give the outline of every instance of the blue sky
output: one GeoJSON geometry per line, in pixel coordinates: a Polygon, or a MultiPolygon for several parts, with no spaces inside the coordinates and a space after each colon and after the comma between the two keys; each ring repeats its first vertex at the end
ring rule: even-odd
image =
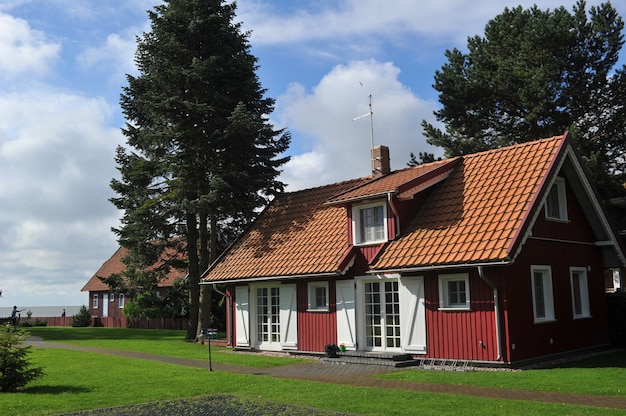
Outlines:
{"type": "MultiPolygon", "coordinates": [[[[118,246],[110,228],[117,225],[120,215],[108,201],[113,195],[108,183],[117,173],[113,159],[116,146],[125,142],[119,130],[124,122],[119,106],[119,96],[127,73],[137,74],[133,62],[136,36],[149,29],[146,11],[158,3],[152,0],[3,0],[0,5],[0,272],[1,306],[86,305],[88,296],[79,290],[118,246]]],[[[483,33],[484,25],[508,6],[532,7],[533,1],[456,0],[434,1],[412,0],[316,0],[239,0],[238,19],[251,34],[252,53],[260,60],[258,75],[269,96],[276,98],[276,110],[270,117],[276,128],[286,128],[292,133],[291,160],[285,167],[282,178],[290,191],[366,175],[370,172],[370,120],[351,120],[369,111],[367,98],[372,95],[375,144],[389,145],[394,170],[406,166],[410,152],[428,151],[440,155],[442,151],[427,145],[421,133],[420,120],[434,121],[432,113],[438,106],[436,93],[432,88],[434,72],[445,63],[445,49],[465,48],[467,37],[483,33]]],[[[564,6],[570,10],[575,1],[536,1],[542,9],[564,6]]],[[[621,16],[626,16],[626,4],[613,2],[621,16]]]]}

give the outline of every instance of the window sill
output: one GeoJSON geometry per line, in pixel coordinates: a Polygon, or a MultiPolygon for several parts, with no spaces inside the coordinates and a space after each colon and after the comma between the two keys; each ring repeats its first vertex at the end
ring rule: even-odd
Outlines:
{"type": "Polygon", "coordinates": [[[372,246],[379,245],[387,243],[390,240],[379,240],[375,241],[369,241],[357,243],[356,243],[353,245],[357,247],[372,246]]]}
{"type": "Polygon", "coordinates": [[[447,312],[462,311],[471,311],[471,308],[469,307],[439,307],[438,310],[441,311],[447,312]]]}
{"type": "Polygon", "coordinates": [[[575,316],[574,315],[573,320],[583,320],[590,319],[594,318],[590,315],[578,315],[580,316],[575,316]]]}
{"type": "Polygon", "coordinates": [[[534,320],[534,324],[538,324],[551,323],[557,322],[557,320],[553,318],[548,319],[534,320]]]}
{"type": "Polygon", "coordinates": [[[570,222],[570,220],[566,218],[566,219],[550,217],[546,216],[545,219],[548,221],[556,222],[558,223],[569,224],[570,222]]]}
{"type": "Polygon", "coordinates": [[[308,307],[306,311],[309,312],[318,313],[329,312],[329,308],[315,308],[313,309],[309,308],[308,307]]]}

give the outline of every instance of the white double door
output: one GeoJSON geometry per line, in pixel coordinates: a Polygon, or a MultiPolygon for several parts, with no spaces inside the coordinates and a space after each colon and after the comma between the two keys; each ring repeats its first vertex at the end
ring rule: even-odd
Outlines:
{"type": "Polygon", "coordinates": [[[359,350],[368,351],[426,353],[426,334],[423,278],[415,276],[401,277],[397,275],[379,275],[381,276],[357,278],[353,285],[355,293],[355,302],[350,302],[349,282],[338,284],[337,293],[337,313],[338,341],[349,340],[345,345],[350,345],[350,341],[354,341],[359,350]],[[355,309],[352,318],[350,312],[350,305],[354,305],[355,309]]]}
{"type": "Polygon", "coordinates": [[[296,284],[266,284],[260,285],[241,286],[236,288],[236,334],[238,346],[249,346],[263,350],[278,350],[297,349],[297,321],[296,284]]]}

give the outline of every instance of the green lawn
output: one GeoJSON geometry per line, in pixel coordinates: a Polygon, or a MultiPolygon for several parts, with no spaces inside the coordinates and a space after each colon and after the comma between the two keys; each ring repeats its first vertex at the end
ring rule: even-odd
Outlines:
{"type": "MultiPolygon", "coordinates": [[[[45,376],[19,393],[0,393],[0,412],[4,415],[43,415],[153,401],[216,394],[234,394],[253,402],[265,400],[335,410],[364,415],[473,415],[477,414],[540,415],[619,415],[624,411],[555,404],[489,399],[485,398],[357,387],[220,372],[92,353],[55,349],[37,349],[30,350],[33,364],[44,367],[45,376]]],[[[429,372],[412,370],[395,373],[393,377],[418,377],[428,373],[431,382],[527,388],[552,389],[565,392],[563,385],[576,384],[547,382],[546,378],[572,377],[577,380],[583,392],[612,395],[623,395],[608,388],[600,393],[596,382],[589,382],[588,376],[601,381],[608,386],[620,386],[624,379],[623,356],[617,356],[615,366],[603,368],[588,368],[593,362],[552,370],[535,370],[527,372],[457,373],[429,372]]],[[[31,332],[46,339],[101,347],[125,349],[175,356],[186,356],[197,353],[198,359],[206,359],[206,347],[182,342],[183,334],[179,331],[164,331],[94,328],[35,328],[31,332]]],[[[264,357],[222,352],[213,356],[215,362],[222,362],[222,358],[236,356],[240,365],[255,365],[256,360],[264,361],[264,357]]],[[[273,357],[276,365],[294,362],[291,358],[273,357]]]]}
{"type": "Polygon", "coordinates": [[[518,371],[479,371],[460,373],[441,371],[410,370],[378,376],[387,379],[461,385],[482,386],[500,388],[549,391],[570,393],[615,396],[626,397],[626,351],[620,350],[615,352],[573,362],[555,368],[518,371]]]}
{"type": "MultiPolygon", "coordinates": [[[[208,357],[208,345],[183,341],[186,333],[185,331],[168,330],[151,330],[124,328],[95,328],[89,327],[83,328],[61,327],[34,327],[29,329],[31,335],[43,338],[47,341],[94,347],[116,349],[206,361],[208,357]]],[[[211,351],[214,362],[255,367],[260,368],[306,361],[306,359],[296,358],[287,358],[259,355],[254,356],[239,354],[232,354],[230,348],[212,346],[211,351]]]]}

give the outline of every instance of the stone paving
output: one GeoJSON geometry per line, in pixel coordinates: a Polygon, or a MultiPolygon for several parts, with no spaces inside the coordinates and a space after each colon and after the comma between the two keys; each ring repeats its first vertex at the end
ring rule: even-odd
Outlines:
{"type": "MultiPolygon", "coordinates": [[[[514,389],[451,385],[443,384],[378,379],[371,376],[396,371],[408,371],[384,366],[356,364],[340,364],[324,362],[320,360],[315,361],[260,369],[217,363],[212,363],[212,371],[220,371],[281,378],[306,380],[337,384],[390,389],[475,396],[502,399],[573,404],[577,405],[621,409],[626,409],[626,397],[587,395],[529,390],[518,390],[514,389]]],[[[204,361],[172,357],[168,357],[134,352],[47,342],[31,338],[28,342],[35,347],[48,348],[58,348],[99,353],[160,362],[192,367],[209,369],[209,363],[204,361]]]]}

